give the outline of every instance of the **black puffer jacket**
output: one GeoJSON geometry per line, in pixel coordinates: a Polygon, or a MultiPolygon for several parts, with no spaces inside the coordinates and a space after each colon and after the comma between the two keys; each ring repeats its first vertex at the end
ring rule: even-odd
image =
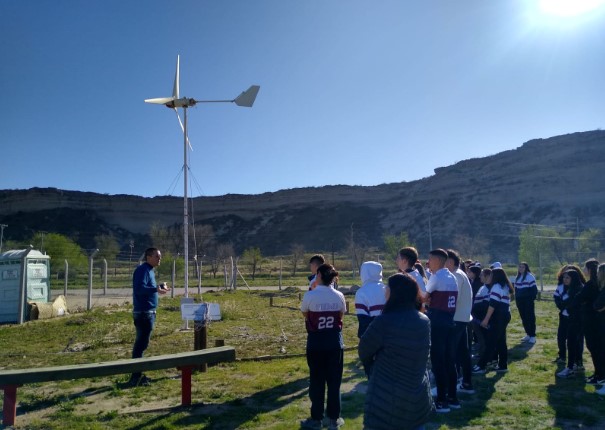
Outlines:
{"type": "Polygon", "coordinates": [[[429,318],[412,308],[396,310],[377,316],[359,341],[359,356],[363,363],[373,362],[373,366],[366,398],[364,412],[364,429],[373,430],[403,430],[417,427],[427,422],[433,406],[426,366],[429,355],[430,343],[430,323],[429,318]]]}

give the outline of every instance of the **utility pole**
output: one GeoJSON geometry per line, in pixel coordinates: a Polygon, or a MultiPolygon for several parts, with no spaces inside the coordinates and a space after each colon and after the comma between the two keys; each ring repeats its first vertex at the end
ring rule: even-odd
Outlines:
{"type": "Polygon", "coordinates": [[[130,261],[131,263],[133,249],[134,247],[134,241],[132,240],[131,239],[129,243],[130,249],[129,263],[130,261]]]}
{"type": "Polygon", "coordinates": [[[354,223],[351,223],[350,232],[350,247],[352,267],[352,276],[355,277],[355,272],[356,260],[355,256],[356,250],[355,251],[354,232],[354,223]]]}
{"type": "Polygon", "coordinates": [[[5,228],[9,226],[5,224],[4,224],[0,224],[0,253],[2,252],[3,236],[4,227],[5,228]]]}
{"type": "Polygon", "coordinates": [[[48,232],[43,231],[39,231],[38,234],[39,234],[41,239],[41,243],[40,252],[44,253],[44,240],[45,234],[48,232]]]}
{"type": "Polygon", "coordinates": [[[579,257],[578,253],[579,251],[579,240],[580,236],[579,221],[579,217],[576,217],[576,233],[575,248],[577,255],[578,261],[580,260],[579,257]]]}
{"type": "Polygon", "coordinates": [[[429,250],[433,250],[432,236],[431,223],[431,215],[429,215],[428,224],[429,242],[429,250]]]}

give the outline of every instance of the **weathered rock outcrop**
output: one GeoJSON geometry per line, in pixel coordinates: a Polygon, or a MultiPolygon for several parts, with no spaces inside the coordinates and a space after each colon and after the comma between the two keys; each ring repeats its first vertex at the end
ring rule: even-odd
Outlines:
{"type": "MultiPolygon", "coordinates": [[[[559,224],[579,220],[583,227],[605,228],[605,131],[598,130],[529,141],[518,148],[487,157],[462,161],[451,166],[435,169],[435,175],[416,181],[365,187],[343,185],[285,190],[257,195],[233,195],[194,198],[192,202],[196,223],[212,225],[219,241],[231,242],[240,250],[249,246],[259,246],[265,254],[286,253],[294,242],[302,244],[309,250],[340,250],[352,233],[358,241],[379,246],[385,233],[407,232],[421,250],[428,251],[430,238],[434,246],[449,246],[456,234],[487,240],[500,254],[514,255],[517,247],[516,232],[510,223],[559,224]]],[[[182,197],[162,197],[147,198],[125,195],[107,195],[85,192],[35,188],[27,190],[0,190],[0,221],[9,224],[12,237],[16,239],[34,230],[55,231],[76,236],[83,246],[91,247],[90,240],[97,234],[110,232],[123,241],[132,236],[142,238],[154,222],[166,225],[182,224],[182,197]]]]}

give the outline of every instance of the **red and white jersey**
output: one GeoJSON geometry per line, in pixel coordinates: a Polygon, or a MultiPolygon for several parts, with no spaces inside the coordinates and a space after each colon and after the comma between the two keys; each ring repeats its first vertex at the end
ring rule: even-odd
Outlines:
{"type": "Polygon", "coordinates": [[[433,274],[429,280],[426,286],[427,293],[429,293],[431,298],[429,310],[435,310],[454,315],[458,296],[458,288],[456,279],[452,273],[446,268],[442,268],[433,274]]]}
{"type": "Polygon", "coordinates": [[[307,314],[306,322],[307,333],[313,333],[331,331],[342,331],[342,319],[341,315],[346,311],[346,305],[344,295],[340,292],[328,286],[322,285],[318,285],[316,288],[305,293],[301,306],[301,311],[307,314]]]}

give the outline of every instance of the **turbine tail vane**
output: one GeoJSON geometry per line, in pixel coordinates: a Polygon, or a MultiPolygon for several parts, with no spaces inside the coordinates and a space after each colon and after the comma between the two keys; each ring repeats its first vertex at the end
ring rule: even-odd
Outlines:
{"type": "Polygon", "coordinates": [[[235,99],[232,101],[237,105],[243,107],[252,107],[261,86],[256,85],[252,85],[249,89],[243,92],[235,99]]]}

